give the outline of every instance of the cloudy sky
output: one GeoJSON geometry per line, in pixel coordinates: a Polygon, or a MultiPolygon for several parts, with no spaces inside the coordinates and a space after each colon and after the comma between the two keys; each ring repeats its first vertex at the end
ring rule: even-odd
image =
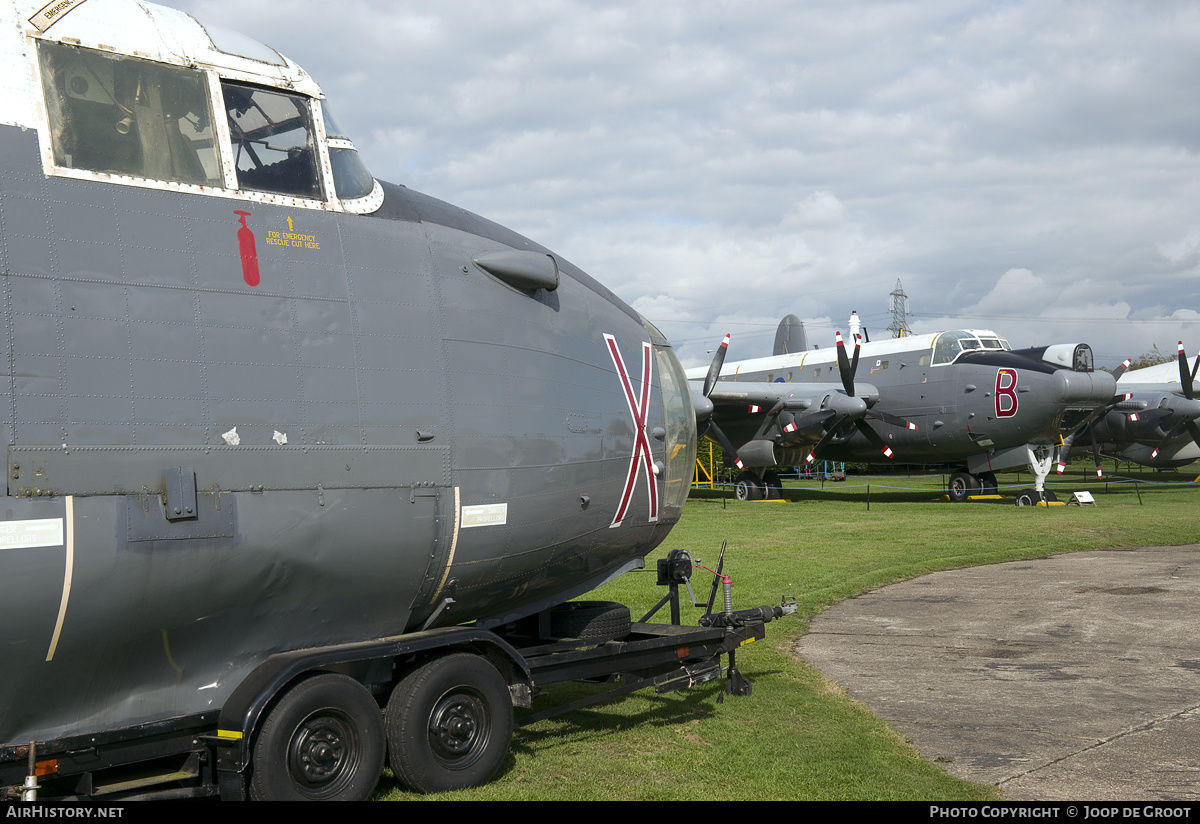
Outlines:
{"type": "Polygon", "coordinates": [[[730,359],[769,355],[778,318],[793,312],[805,321],[810,341],[825,346],[855,309],[875,339],[890,324],[889,295],[899,277],[909,298],[909,323],[916,333],[967,326],[993,328],[1019,347],[1078,340],[1091,343],[1102,366],[1157,347],[1170,354],[1181,337],[1192,351],[1200,347],[1200,9],[1195,2],[801,2],[517,0],[431,3],[301,0],[166,0],[168,4],[268,43],[305,67],[322,86],[374,174],[467,208],[520,231],[586,269],[661,327],[688,365],[701,364],[724,332],[734,333],[730,359]]]}

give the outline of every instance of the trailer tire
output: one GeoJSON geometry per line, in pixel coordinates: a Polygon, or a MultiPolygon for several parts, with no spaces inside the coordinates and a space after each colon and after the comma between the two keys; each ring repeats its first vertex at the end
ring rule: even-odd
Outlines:
{"type": "Polygon", "coordinates": [[[631,629],[631,615],[628,607],[617,602],[599,601],[575,601],[561,604],[550,611],[551,634],[557,638],[619,638],[628,635],[631,629]]]}
{"type": "Polygon", "coordinates": [[[250,797],[254,800],[367,800],[375,787],[384,763],[385,737],[382,715],[373,697],[361,683],[345,675],[326,673],[306,678],[284,693],[270,710],[253,746],[250,797]]]}
{"type": "Polygon", "coordinates": [[[393,690],[385,713],[390,765],[398,780],[417,792],[430,793],[480,786],[493,778],[507,757],[513,731],[513,710],[507,684],[496,668],[483,657],[473,654],[451,654],[431,661],[406,675],[393,690]]]}

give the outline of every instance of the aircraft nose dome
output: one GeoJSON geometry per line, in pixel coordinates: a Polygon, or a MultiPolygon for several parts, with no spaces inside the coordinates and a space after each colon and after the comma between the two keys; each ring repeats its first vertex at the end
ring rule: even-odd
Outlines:
{"type": "Polygon", "coordinates": [[[1080,372],[1062,369],[1055,372],[1052,377],[1053,396],[1057,402],[1069,404],[1086,404],[1099,406],[1109,401],[1116,392],[1116,382],[1110,373],[1101,371],[1091,372],[1080,372]]]}

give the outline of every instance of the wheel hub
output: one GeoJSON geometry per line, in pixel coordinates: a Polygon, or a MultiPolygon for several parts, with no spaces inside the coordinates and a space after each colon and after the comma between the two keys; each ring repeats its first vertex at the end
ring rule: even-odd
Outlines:
{"type": "Polygon", "coordinates": [[[330,717],[309,718],[296,731],[289,754],[289,768],[294,778],[309,791],[338,791],[340,782],[352,773],[353,760],[347,743],[352,741],[353,733],[341,719],[330,717]]]}
{"type": "Polygon", "coordinates": [[[484,750],[487,736],[487,712],[481,699],[474,695],[459,693],[444,697],[438,702],[430,716],[429,732],[430,742],[435,754],[453,768],[462,769],[473,763],[484,750]]]}

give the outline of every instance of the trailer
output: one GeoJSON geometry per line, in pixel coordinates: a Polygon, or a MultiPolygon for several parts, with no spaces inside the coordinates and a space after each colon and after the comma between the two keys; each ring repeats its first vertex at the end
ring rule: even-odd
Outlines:
{"type": "Polygon", "coordinates": [[[668,591],[651,611],[635,622],[624,604],[600,601],[571,601],[503,625],[442,627],[363,642],[294,650],[272,655],[236,687],[224,705],[212,711],[98,733],[81,732],[50,740],[0,748],[0,794],[10,798],[109,801],[219,797],[225,800],[363,800],[371,796],[386,757],[398,780],[415,791],[430,793],[481,785],[493,778],[507,755],[513,729],[648,688],[663,693],[724,679],[724,694],[747,696],[753,685],[736,669],[737,650],[765,636],[765,623],[796,611],[795,598],[784,597],[780,605],[733,610],[729,578],[718,570],[697,626],[682,624],[679,587],[689,587],[694,562],[687,550],[674,550],[658,562],[658,582],[668,591]],[[611,685],[591,696],[514,718],[514,708],[531,709],[534,696],[549,686],[570,681],[590,681],[611,685]],[[650,621],[669,606],[669,623],[650,621]],[[713,611],[716,592],[724,588],[724,603],[713,611]]]}

